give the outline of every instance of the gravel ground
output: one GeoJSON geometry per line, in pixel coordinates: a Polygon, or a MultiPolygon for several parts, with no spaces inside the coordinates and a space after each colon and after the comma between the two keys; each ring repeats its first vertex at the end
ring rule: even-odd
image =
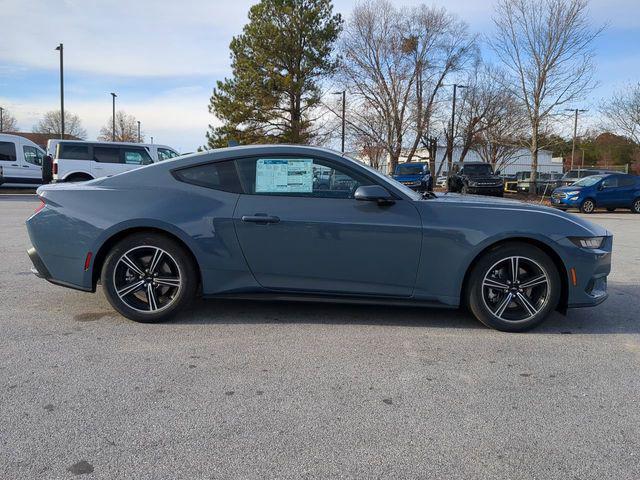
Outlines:
{"type": "Polygon", "coordinates": [[[10,479],[43,478],[206,478],[532,478],[543,479],[640,478],[640,314],[640,214],[596,214],[589,218],[614,232],[614,266],[610,281],[610,298],[600,307],[570,311],[567,318],[555,313],[543,327],[527,334],[506,334],[484,328],[462,311],[311,304],[201,301],[171,324],[139,325],[114,314],[100,291],[93,295],[57,287],[30,275],[26,249],[30,245],[23,223],[37,203],[30,197],[1,197],[0,208],[0,477],[10,479]]]}

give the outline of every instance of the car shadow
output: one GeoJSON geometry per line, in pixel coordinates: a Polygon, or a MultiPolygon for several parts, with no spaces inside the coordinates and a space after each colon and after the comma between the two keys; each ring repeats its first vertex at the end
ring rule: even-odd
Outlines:
{"type": "MultiPolygon", "coordinates": [[[[432,328],[487,329],[465,309],[444,309],[402,306],[379,306],[309,302],[261,301],[198,299],[191,308],[175,317],[171,323],[194,324],[312,324],[390,326],[432,328]]],[[[640,294],[640,287],[632,284],[610,283],[610,298],[597,307],[570,309],[566,316],[555,312],[540,326],[530,331],[529,334],[559,335],[564,334],[640,334],[640,294]]]]}

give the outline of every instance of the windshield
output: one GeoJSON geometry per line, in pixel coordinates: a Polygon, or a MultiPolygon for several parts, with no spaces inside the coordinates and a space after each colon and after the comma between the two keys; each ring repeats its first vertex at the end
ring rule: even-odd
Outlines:
{"type": "Polygon", "coordinates": [[[414,200],[421,200],[423,197],[418,193],[414,191],[408,187],[388,176],[384,175],[378,171],[363,162],[354,159],[350,157],[345,156],[343,157],[347,159],[357,163],[364,168],[374,176],[383,181],[383,183],[392,183],[394,187],[401,191],[410,198],[414,200]]]}
{"type": "Polygon", "coordinates": [[[603,177],[601,176],[593,175],[595,176],[590,176],[583,178],[572,184],[572,186],[579,186],[588,187],[594,185],[600,181],[603,177]]]}
{"type": "Polygon", "coordinates": [[[491,166],[488,164],[471,164],[463,166],[462,173],[464,174],[473,176],[486,175],[492,175],[493,173],[491,166]]]}
{"type": "Polygon", "coordinates": [[[424,170],[424,166],[421,164],[401,164],[396,167],[396,175],[418,175],[422,174],[424,170]]]}

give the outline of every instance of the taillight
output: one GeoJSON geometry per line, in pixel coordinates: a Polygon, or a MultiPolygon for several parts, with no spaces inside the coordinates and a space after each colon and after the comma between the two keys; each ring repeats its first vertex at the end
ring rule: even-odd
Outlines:
{"type": "Polygon", "coordinates": [[[57,162],[54,162],[52,166],[52,174],[57,175],[58,173],[58,166],[57,162]]]}
{"type": "Polygon", "coordinates": [[[46,205],[46,204],[42,198],[40,196],[39,199],[41,203],[37,206],[37,207],[34,212],[34,215],[41,211],[46,205]]]}

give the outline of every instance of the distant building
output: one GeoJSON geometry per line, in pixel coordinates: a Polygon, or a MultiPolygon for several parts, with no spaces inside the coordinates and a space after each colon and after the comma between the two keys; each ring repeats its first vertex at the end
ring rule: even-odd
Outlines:
{"type": "MultiPolygon", "coordinates": [[[[48,134],[28,132],[2,132],[5,133],[20,136],[26,138],[40,146],[44,150],[46,151],[48,139],[60,139],[60,134],[48,134]]],[[[64,139],[67,140],[82,140],[74,135],[64,134],[64,139]]]]}

